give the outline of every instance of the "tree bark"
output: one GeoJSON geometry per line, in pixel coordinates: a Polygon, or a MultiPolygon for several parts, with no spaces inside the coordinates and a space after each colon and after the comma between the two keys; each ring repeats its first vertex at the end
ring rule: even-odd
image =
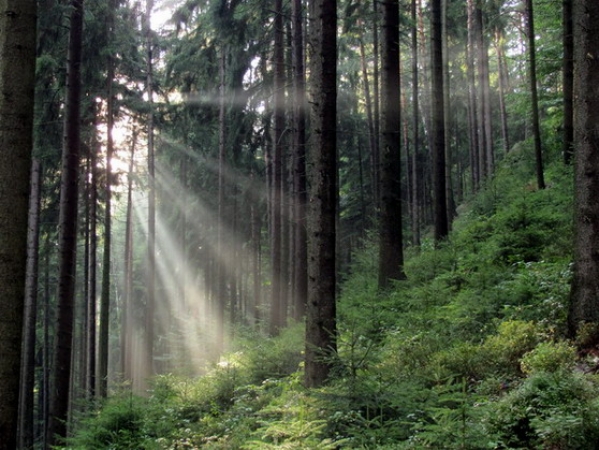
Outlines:
{"type": "Polygon", "coordinates": [[[379,289],[385,289],[389,287],[391,280],[400,280],[406,277],[403,272],[403,246],[402,229],[400,133],[401,123],[400,90],[399,8],[399,0],[384,0],[383,5],[382,73],[382,128],[381,171],[380,219],[379,270],[378,283],[379,289]]]}
{"type": "MultiPolygon", "coordinates": [[[[104,399],[107,395],[109,344],[109,328],[111,262],[112,220],[111,216],[112,200],[112,188],[111,183],[112,175],[111,166],[114,150],[114,141],[113,136],[115,112],[114,107],[114,94],[113,89],[115,65],[113,57],[109,54],[107,64],[106,107],[107,111],[106,134],[106,148],[105,187],[104,246],[103,250],[102,275],[100,306],[99,346],[98,353],[98,387],[98,396],[104,399]]],[[[114,40],[114,19],[113,12],[115,7],[114,0],[110,0],[109,5],[108,19],[106,27],[109,43],[114,40]]]]}
{"type": "Polygon", "coordinates": [[[444,101],[442,30],[441,17],[441,0],[431,0],[432,38],[431,42],[432,62],[432,109],[433,157],[434,215],[434,239],[437,244],[448,235],[448,220],[446,194],[445,155],[444,101]]]}
{"type": "Polygon", "coordinates": [[[13,450],[16,446],[18,409],[19,379],[26,270],[28,201],[32,143],[35,55],[36,17],[36,2],[32,0],[1,0],[0,5],[0,138],[3,154],[0,162],[0,259],[0,450],[13,450]]]}
{"type": "Polygon", "coordinates": [[[31,172],[31,183],[29,205],[27,248],[27,261],[22,348],[21,369],[21,379],[19,397],[19,438],[18,445],[20,449],[29,449],[33,447],[34,429],[34,397],[36,334],[39,245],[40,213],[41,183],[41,170],[39,160],[33,160],[31,172]]]}
{"type": "Polygon", "coordinates": [[[562,150],[565,164],[570,164],[574,153],[573,143],[574,133],[573,123],[574,119],[573,114],[573,81],[574,77],[573,42],[573,20],[572,18],[573,0],[563,0],[562,22],[563,28],[563,49],[564,47],[562,73],[563,71],[563,91],[564,113],[563,135],[562,150]]]}
{"type": "Polygon", "coordinates": [[[531,95],[532,121],[534,146],[534,150],[536,166],[537,183],[538,189],[544,189],[545,187],[541,135],[539,114],[536,67],[536,52],[533,5],[532,0],[525,0],[526,12],[526,30],[528,47],[529,67],[529,79],[531,95]]]}
{"type": "Polygon", "coordinates": [[[283,157],[283,137],[285,117],[284,104],[284,85],[285,81],[284,62],[284,38],[283,21],[282,0],[275,0],[274,34],[274,102],[273,145],[274,149],[273,160],[273,185],[271,239],[271,263],[272,267],[271,284],[271,300],[270,333],[275,336],[284,324],[282,307],[283,303],[284,289],[282,285],[283,274],[282,247],[282,223],[283,157]]]}
{"type": "Polygon", "coordinates": [[[301,0],[292,0],[293,57],[294,117],[294,173],[295,199],[295,241],[294,248],[295,252],[294,277],[294,299],[293,318],[298,321],[305,316],[307,292],[307,245],[306,222],[307,193],[306,178],[306,92],[304,53],[304,43],[303,22],[304,18],[301,0]]]}
{"type": "Polygon", "coordinates": [[[337,195],[336,127],[337,21],[337,0],[310,0],[309,5],[311,53],[310,62],[311,125],[312,129],[308,163],[309,190],[308,231],[308,292],[306,326],[305,371],[305,386],[310,387],[322,386],[328,378],[336,351],[336,217],[337,195]]]}
{"type": "Polygon", "coordinates": [[[153,362],[154,350],[154,321],[156,297],[156,193],[155,170],[154,127],[153,82],[153,42],[150,17],[154,4],[154,0],[147,0],[144,21],[144,27],[146,51],[146,90],[149,110],[147,118],[147,142],[148,176],[148,262],[146,286],[145,336],[144,363],[145,376],[151,376],[154,372],[153,362]]]}
{"type": "Polygon", "coordinates": [[[69,53],[67,75],[65,113],[65,131],[62,161],[58,248],[59,252],[58,305],[53,382],[50,392],[50,410],[47,441],[49,445],[56,445],[66,436],[69,401],[69,389],[71,377],[75,282],[77,235],[78,189],[80,141],[81,58],[83,25],[83,0],[71,0],[72,11],[70,20],[69,53]]]}
{"type": "Polygon", "coordinates": [[[574,54],[574,112],[575,184],[575,243],[574,268],[570,298],[568,324],[571,337],[575,337],[583,329],[591,340],[585,344],[596,345],[599,340],[599,261],[597,257],[599,253],[599,204],[597,200],[599,196],[599,130],[597,126],[599,122],[599,57],[599,3],[594,0],[578,0],[573,5],[574,54]],[[591,328],[584,329],[585,324],[590,324],[591,328]]]}

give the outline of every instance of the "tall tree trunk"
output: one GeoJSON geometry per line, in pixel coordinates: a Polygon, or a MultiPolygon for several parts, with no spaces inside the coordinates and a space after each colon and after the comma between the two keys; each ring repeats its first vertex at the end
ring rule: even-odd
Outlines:
{"type": "Polygon", "coordinates": [[[479,155],[480,151],[479,134],[479,108],[477,104],[477,93],[475,67],[475,56],[476,50],[475,37],[476,31],[474,7],[474,0],[468,0],[467,9],[467,19],[468,37],[466,47],[468,90],[468,110],[469,148],[469,152],[471,175],[471,188],[473,192],[477,191],[483,178],[482,173],[485,167],[481,168],[479,155]]]}
{"type": "Polygon", "coordinates": [[[332,359],[336,353],[336,250],[337,161],[336,157],[337,39],[337,0],[310,0],[309,7],[311,48],[313,52],[310,58],[311,113],[312,130],[308,164],[309,190],[308,229],[308,287],[305,359],[305,384],[309,387],[321,386],[327,379],[332,366],[332,359]]]}
{"type": "MultiPolygon", "coordinates": [[[[104,234],[103,262],[100,307],[100,317],[98,362],[99,370],[98,377],[99,385],[98,394],[100,398],[105,398],[107,394],[109,343],[109,326],[110,294],[112,225],[111,218],[112,188],[111,184],[112,174],[111,166],[114,150],[113,130],[115,113],[114,108],[114,96],[113,89],[115,65],[114,59],[109,54],[107,64],[106,107],[107,111],[106,138],[105,199],[104,234]]],[[[106,26],[106,30],[109,42],[114,40],[114,15],[115,1],[111,0],[109,4],[108,20],[106,26]]]]}
{"type": "Polygon", "coordinates": [[[400,135],[401,122],[400,89],[399,8],[399,0],[384,0],[383,5],[382,75],[382,129],[380,215],[379,268],[378,285],[380,289],[386,289],[390,284],[391,280],[399,280],[405,278],[403,270],[403,254],[401,192],[401,168],[400,135]]]}
{"type": "Polygon", "coordinates": [[[226,168],[226,126],[225,79],[226,59],[225,48],[221,49],[219,70],[220,82],[219,128],[219,152],[218,175],[218,213],[217,236],[217,269],[216,274],[217,284],[215,333],[216,335],[216,349],[218,355],[224,350],[224,330],[226,291],[226,268],[224,263],[225,243],[224,231],[226,210],[225,206],[226,198],[225,172],[226,168]]]}
{"type": "Polygon", "coordinates": [[[436,244],[448,235],[448,220],[446,194],[445,157],[444,99],[443,70],[443,59],[441,15],[441,0],[431,0],[432,38],[431,42],[432,62],[432,102],[433,164],[434,207],[434,236],[436,244]]]}
{"type": "Polygon", "coordinates": [[[452,169],[453,165],[452,138],[452,134],[448,132],[451,128],[451,114],[450,91],[450,75],[448,55],[449,41],[447,26],[447,16],[448,0],[442,0],[441,23],[442,21],[442,52],[443,80],[444,84],[443,95],[444,109],[443,118],[445,133],[444,139],[445,155],[445,173],[446,182],[445,182],[448,222],[448,227],[451,227],[451,223],[455,215],[455,203],[453,190],[452,169]]]}
{"type": "Polygon", "coordinates": [[[565,164],[570,164],[574,153],[573,144],[574,131],[573,124],[573,81],[574,77],[573,42],[573,22],[572,18],[573,0],[563,0],[562,22],[563,36],[563,49],[564,47],[562,73],[563,71],[563,91],[564,113],[563,135],[562,150],[565,164]]]}
{"type": "Polygon", "coordinates": [[[303,22],[304,18],[301,0],[292,0],[293,63],[294,139],[294,158],[295,214],[295,239],[294,248],[295,252],[294,279],[294,319],[298,321],[304,317],[306,308],[307,288],[307,249],[306,216],[307,195],[306,176],[306,92],[304,53],[304,43],[303,22]]]}
{"type": "Polygon", "coordinates": [[[50,410],[47,441],[49,445],[55,445],[66,436],[72,359],[71,358],[74,310],[75,280],[77,237],[78,190],[80,142],[81,58],[83,25],[83,0],[71,0],[72,11],[70,20],[69,53],[67,75],[65,113],[65,133],[62,160],[58,248],[59,252],[58,296],[58,305],[53,382],[50,392],[50,410]]]}
{"type": "Polygon", "coordinates": [[[595,345],[599,336],[599,262],[596,257],[599,252],[599,203],[597,199],[599,195],[599,162],[597,158],[597,149],[599,145],[599,132],[597,125],[599,117],[599,59],[593,55],[599,55],[599,3],[594,0],[575,1],[573,7],[574,55],[574,109],[575,183],[574,222],[575,226],[574,269],[568,319],[568,327],[572,337],[582,330],[585,323],[590,323],[594,327],[586,330],[593,333],[594,341],[587,343],[595,345]]]}
{"type": "Polygon", "coordinates": [[[421,182],[420,159],[419,155],[421,151],[419,103],[419,99],[420,91],[419,87],[418,46],[418,33],[417,18],[418,0],[411,0],[411,18],[412,22],[411,37],[411,49],[412,63],[411,67],[412,77],[412,139],[413,145],[411,169],[412,168],[412,212],[411,216],[412,232],[412,242],[415,247],[420,247],[420,213],[422,200],[421,191],[421,182]]]}
{"type": "Polygon", "coordinates": [[[528,47],[529,65],[529,79],[531,94],[532,120],[534,147],[537,181],[537,185],[540,190],[545,188],[543,161],[543,157],[541,137],[539,113],[536,68],[536,52],[534,22],[534,13],[532,0],[525,0],[526,12],[526,30],[528,47]]]}
{"type": "Polygon", "coordinates": [[[499,101],[500,111],[501,131],[504,153],[507,154],[510,148],[509,132],[507,119],[506,96],[507,88],[505,68],[505,62],[506,58],[504,50],[504,42],[505,38],[503,30],[497,27],[495,31],[495,46],[497,57],[498,80],[499,88],[499,101]]]}
{"type": "MultiPolygon", "coordinates": [[[[88,316],[87,321],[88,329],[86,335],[86,350],[88,358],[87,365],[87,383],[88,399],[95,397],[97,390],[96,365],[96,337],[97,307],[96,303],[97,279],[97,214],[98,192],[98,181],[99,177],[97,163],[97,159],[100,152],[100,145],[96,132],[94,132],[92,139],[90,151],[89,211],[89,233],[90,237],[89,244],[88,261],[86,262],[88,269],[87,310],[88,316]]],[[[98,121],[99,109],[95,108],[93,121],[95,130],[98,121]]]]}
{"type": "Polygon", "coordinates": [[[597,157],[597,149],[599,145],[599,68],[599,33],[599,2],[592,0],[578,0],[573,4],[574,60],[574,128],[575,168],[575,246],[574,265],[568,321],[570,335],[574,337],[581,331],[585,331],[590,339],[585,344],[595,346],[599,339],[599,262],[597,258],[599,251],[599,204],[597,200],[599,196],[599,161],[597,157]],[[591,325],[585,329],[585,324],[591,325]]]}
{"type": "Polygon", "coordinates": [[[284,105],[284,85],[285,81],[284,62],[284,38],[283,21],[282,0],[275,0],[274,37],[274,105],[273,144],[274,148],[273,163],[273,179],[271,241],[271,264],[272,268],[271,283],[271,302],[270,333],[275,335],[283,325],[283,313],[282,309],[284,290],[282,284],[283,272],[282,261],[282,222],[283,154],[283,137],[285,116],[284,105]]]}
{"type": "Polygon", "coordinates": [[[33,118],[36,22],[36,2],[32,0],[1,0],[0,6],[0,84],[2,91],[0,98],[0,140],[4,157],[0,159],[0,238],[0,450],[11,450],[16,447],[19,394],[19,376],[23,319],[27,246],[27,228],[30,166],[31,162],[33,118]]]}
{"type": "Polygon", "coordinates": [[[20,449],[28,449],[33,448],[34,426],[34,397],[36,334],[39,246],[40,212],[41,184],[41,170],[39,160],[33,160],[31,172],[31,183],[29,205],[27,248],[27,261],[22,348],[19,414],[19,440],[18,445],[20,449]]]}
{"type": "Polygon", "coordinates": [[[133,377],[133,339],[134,335],[133,316],[133,194],[133,177],[135,148],[137,144],[137,130],[133,130],[127,184],[127,201],[125,225],[124,268],[124,273],[123,312],[121,326],[121,370],[125,381],[132,381],[133,377]]]}
{"type": "Polygon", "coordinates": [[[154,128],[153,83],[153,43],[151,25],[151,15],[154,4],[154,0],[146,0],[146,10],[144,20],[144,27],[146,50],[146,91],[149,110],[147,118],[147,148],[148,170],[148,260],[146,287],[147,291],[146,300],[145,323],[145,370],[146,376],[154,374],[153,362],[154,348],[154,321],[156,297],[156,192],[155,169],[154,128]]]}
{"type": "Polygon", "coordinates": [[[380,0],[372,0],[373,12],[373,21],[372,25],[373,35],[373,113],[374,145],[372,158],[373,184],[373,195],[375,210],[378,214],[380,198],[380,106],[381,102],[380,93],[379,58],[379,8],[378,4],[380,0]]]}

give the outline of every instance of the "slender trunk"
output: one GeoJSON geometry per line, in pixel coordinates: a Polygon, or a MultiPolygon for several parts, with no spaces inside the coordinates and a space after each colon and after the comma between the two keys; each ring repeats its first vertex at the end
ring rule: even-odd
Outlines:
{"type": "Polygon", "coordinates": [[[534,14],[532,0],[526,0],[527,33],[528,43],[529,69],[529,78],[531,94],[532,120],[534,147],[536,167],[537,185],[540,190],[545,188],[543,161],[540,125],[537,87],[536,64],[536,53],[534,23],[534,14]]]}
{"type": "Polygon", "coordinates": [[[274,34],[274,69],[275,73],[274,90],[274,101],[273,146],[274,150],[273,161],[273,189],[271,239],[271,263],[272,267],[271,286],[271,300],[270,333],[274,335],[278,333],[283,324],[282,300],[283,296],[282,277],[282,214],[282,189],[283,181],[282,176],[283,136],[285,116],[284,105],[284,64],[282,0],[275,0],[274,34]]]}
{"type": "Polygon", "coordinates": [[[153,365],[154,345],[154,321],[156,297],[156,192],[155,169],[154,128],[153,83],[153,42],[150,18],[154,3],[153,0],[147,0],[144,22],[144,28],[146,43],[146,68],[147,72],[146,85],[147,100],[149,110],[147,118],[148,199],[148,262],[146,286],[147,292],[145,318],[145,368],[146,376],[152,375],[154,371],[153,365]]]}
{"type": "Polygon", "coordinates": [[[135,148],[137,144],[137,131],[134,129],[132,139],[127,183],[127,202],[125,232],[124,267],[124,280],[123,311],[121,327],[121,370],[125,381],[132,381],[133,375],[132,371],[133,365],[133,347],[132,343],[134,331],[133,324],[133,200],[132,196],[133,190],[133,177],[135,148]]]}
{"type": "Polygon", "coordinates": [[[373,22],[372,26],[373,34],[373,110],[374,145],[372,159],[373,171],[373,194],[375,210],[378,213],[380,198],[380,104],[381,100],[380,95],[379,56],[379,15],[378,6],[379,0],[373,0],[373,22]]]}
{"type": "MultiPolygon", "coordinates": [[[[98,364],[98,383],[99,387],[98,394],[100,398],[105,398],[107,394],[109,343],[109,326],[111,261],[112,220],[111,216],[112,200],[112,188],[111,183],[112,175],[111,166],[114,150],[113,132],[114,128],[114,95],[113,91],[114,75],[114,60],[110,55],[108,58],[106,100],[107,115],[106,130],[106,146],[105,191],[104,240],[102,272],[102,281],[101,288],[98,364]]],[[[114,3],[111,1],[107,32],[110,41],[113,37],[113,15],[114,3]]]]}
{"type": "Polygon", "coordinates": [[[37,321],[37,301],[38,279],[40,213],[41,183],[41,170],[39,160],[33,160],[31,172],[31,186],[30,190],[27,247],[27,262],[25,292],[25,302],[22,346],[19,415],[19,440],[18,444],[20,449],[30,449],[33,445],[34,429],[34,396],[36,325],[37,321]]]}
{"type": "Polygon", "coordinates": [[[448,132],[451,127],[450,79],[450,75],[448,55],[448,45],[447,14],[448,0],[442,0],[441,22],[442,30],[442,56],[443,78],[444,86],[443,93],[444,99],[443,118],[445,133],[444,139],[445,155],[445,174],[446,182],[445,182],[448,222],[448,227],[451,227],[451,222],[455,215],[455,202],[453,192],[452,167],[453,167],[453,155],[451,142],[452,134],[448,132]]]}
{"type": "Polygon", "coordinates": [[[76,254],[77,243],[78,179],[80,144],[81,54],[82,46],[83,20],[83,0],[71,0],[72,10],[70,22],[69,51],[66,91],[64,143],[62,161],[58,249],[59,247],[58,306],[53,383],[50,393],[50,410],[47,441],[49,445],[55,445],[66,436],[72,361],[71,357],[74,310],[76,254]]]}
{"type": "Polygon", "coordinates": [[[221,49],[219,72],[220,78],[219,132],[219,153],[218,176],[218,209],[217,244],[217,257],[218,255],[216,277],[217,281],[216,304],[216,321],[215,325],[216,341],[216,349],[218,355],[224,350],[224,330],[226,287],[226,278],[224,262],[224,250],[225,246],[224,239],[225,214],[226,210],[225,205],[226,198],[225,187],[226,147],[226,123],[225,86],[225,77],[226,61],[225,48],[221,49]]]}
{"type": "Polygon", "coordinates": [[[305,315],[307,292],[307,249],[306,216],[307,193],[306,180],[306,115],[305,108],[307,103],[305,93],[306,86],[305,77],[304,50],[303,15],[301,0],[292,0],[293,57],[294,117],[295,124],[294,143],[294,183],[296,196],[295,201],[295,242],[294,247],[295,251],[294,296],[294,319],[298,321],[305,315]]]}
{"type": "Polygon", "coordinates": [[[434,203],[435,207],[434,212],[434,236],[436,244],[448,235],[448,220],[446,194],[445,159],[444,97],[443,74],[443,59],[441,13],[441,0],[432,0],[431,4],[432,30],[431,50],[432,54],[432,95],[433,169],[434,203]]]}
{"type": "Polygon", "coordinates": [[[562,24],[563,28],[563,47],[564,49],[562,70],[563,74],[563,90],[564,112],[563,137],[562,150],[565,164],[570,164],[574,153],[573,144],[574,132],[573,123],[574,119],[573,110],[573,82],[574,78],[573,45],[573,23],[572,18],[573,0],[563,0],[562,24]]]}
{"type": "Polygon", "coordinates": [[[507,118],[507,110],[505,100],[507,90],[506,81],[506,76],[504,73],[505,58],[504,49],[504,38],[503,31],[497,28],[495,34],[495,45],[497,57],[498,78],[499,90],[500,119],[501,123],[501,130],[504,152],[506,155],[509,151],[510,145],[507,118]]]}
{"type": "Polygon", "coordinates": [[[421,176],[419,164],[420,142],[419,87],[418,47],[417,8],[418,5],[417,0],[412,0],[411,5],[411,17],[412,21],[411,40],[411,48],[412,64],[411,68],[412,76],[412,143],[413,148],[412,155],[412,213],[411,217],[412,229],[412,239],[414,247],[420,247],[420,212],[422,200],[421,194],[421,176]]]}
{"type": "MultiPolygon", "coordinates": [[[[100,151],[100,144],[94,132],[90,150],[89,214],[89,231],[90,239],[87,265],[88,269],[87,310],[88,316],[87,321],[88,329],[86,335],[86,352],[88,356],[87,368],[87,382],[88,398],[91,399],[95,397],[97,390],[96,367],[96,335],[97,308],[96,305],[97,271],[97,223],[98,181],[99,177],[97,163],[97,158],[100,151]]],[[[99,112],[96,108],[94,112],[94,130],[97,122],[99,112]]]]}
{"type": "Polygon", "coordinates": [[[472,192],[476,192],[480,186],[481,180],[481,170],[479,152],[480,152],[479,137],[479,120],[477,101],[476,76],[475,71],[475,39],[476,29],[474,15],[474,0],[468,0],[467,10],[468,20],[467,18],[468,37],[466,47],[467,73],[468,85],[468,110],[469,150],[469,154],[471,173],[471,186],[472,192]]]}

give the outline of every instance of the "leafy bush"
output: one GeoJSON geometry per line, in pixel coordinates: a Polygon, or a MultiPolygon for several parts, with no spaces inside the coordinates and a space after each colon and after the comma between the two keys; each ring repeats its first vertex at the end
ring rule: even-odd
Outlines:
{"type": "Polygon", "coordinates": [[[526,379],[519,387],[489,407],[488,414],[490,432],[498,435],[502,448],[555,449],[596,449],[599,436],[599,405],[597,388],[581,375],[566,371],[558,371],[553,373],[539,372],[526,379]]]}

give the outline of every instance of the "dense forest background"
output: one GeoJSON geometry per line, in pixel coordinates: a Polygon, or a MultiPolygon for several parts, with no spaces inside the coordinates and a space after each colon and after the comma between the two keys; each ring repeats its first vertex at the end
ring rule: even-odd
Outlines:
{"type": "MultiPolygon", "coordinates": [[[[8,188],[20,178],[29,191],[27,241],[0,254],[28,254],[13,273],[24,285],[24,319],[1,327],[4,389],[0,389],[0,449],[270,449],[425,449],[595,449],[599,440],[599,307],[597,128],[599,6],[588,0],[374,0],[171,0],[51,0],[3,1],[3,20],[37,16],[36,46],[23,47],[35,61],[35,87],[22,115],[32,117],[33,141],[14,145],[33,149],[30,168],[1,165],[3,198],[14,199],[8,188]]],[[[25,209],[0,202],[2,220],[25,209]]],[[[10,59],[1,57],[0,69],[11,71],[10,59]]],[[[25,214],[13,229],[24,230],[25,214]]]]}

